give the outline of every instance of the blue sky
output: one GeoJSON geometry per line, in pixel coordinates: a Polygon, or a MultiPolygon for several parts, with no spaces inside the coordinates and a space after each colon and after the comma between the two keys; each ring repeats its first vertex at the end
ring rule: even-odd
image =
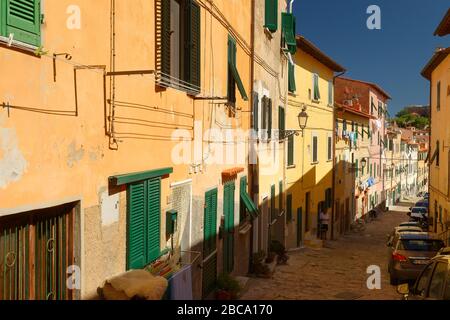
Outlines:
{"type": "Polygon", "coordinates": [[[311,41],[332,58],[346,68],[348,77],[377,83],[392,96],[392,100],[389,104],[389,113],[393,116],[404,106],[412,104],[429,104],[429,84],[419,73],[431,57],[436,47],[450,47],[450,36],[441,38],[432,35],[450,5],[449,0],[310,0],[295,0],[293,9],[297,19],[297,33],[301,34],[311,41]],[[366,26],[366,21],[369,16],[366,12],[369,5],[378,5],[381,10],[381,30],[369,30],[366,26]]]}

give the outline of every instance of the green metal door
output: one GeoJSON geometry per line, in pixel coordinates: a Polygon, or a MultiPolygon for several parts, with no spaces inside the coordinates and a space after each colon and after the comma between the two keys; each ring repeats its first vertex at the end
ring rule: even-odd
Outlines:
{"type": "Polygon", "coordinates": [[[234,265],[234,204],[235,186],[234,182],[230,182],[224,185],[224,223],[223,254],[223,267],[224,273],[231,273],[233,269],[234,265]]]}
{"type": "Polygon", "coordinates": [[[302,209],[301,207],[297,209],[297,247],[300,247],[301,244],[303,239],[303,220],[302,209]]]}
{"type": "Polygon", "coordinates": [[[217,198],[218,192],[216,188],[205,193],[204,218],[204,229],[203,252],[202,293],[204,299],[214,290],[217,277],[217,253],[216,249],[217,229],[217,198]]]}

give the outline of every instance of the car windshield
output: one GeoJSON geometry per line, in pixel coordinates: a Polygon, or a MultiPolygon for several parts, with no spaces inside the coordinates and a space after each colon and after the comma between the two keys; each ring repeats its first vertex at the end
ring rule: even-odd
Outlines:
{"type": "Polygon", "coordinates": [[[415,239],[403,239],[402,241],[401,239],[398,250],[415,251],[439,251],[443,246],[444,248],[444,243],[440,240],[415,239]]]}
{"type": "Polygon", "coordinates": [[[426,213],[427,211],[427,209],[425,208],[419,207],[421,208],[417,207],[416,208],[412,208],[412,213],[426,213]]]}

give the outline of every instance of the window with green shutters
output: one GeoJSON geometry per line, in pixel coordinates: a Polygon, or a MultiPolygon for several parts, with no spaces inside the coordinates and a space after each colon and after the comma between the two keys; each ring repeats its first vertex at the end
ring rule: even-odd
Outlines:
{"type": "Polygon", "coordinates": [[[441,83],[439,80],[437,83],[436,103],[436,106],[438,112],[440,110],[441,102],[441,83]]]}
{"type": "Polygon", "coordinates": [[[253,128],[256,134],[258,134],[259,128],[259,96],[257,92],[254,92],[253,95],[253,128]]]}
{"type": "Polygon", "coordinates": [[[209,191],[205,194],[204,219],[204,234],[203,249],[203,253],[204,259],[216,250],[217,224],[217,200],[218,190],[214,189],[209,191]]]}
{"type": "Polygon", "coordinates": [[[276,194],[275,185],[272,185],[271,188],[271,197],[270,201],[271,215],[271,220],[273,221],[277,218],[276,209],[276,194]]]}
{"type": "Polygon", "coordinates": [[[0,4],[0,35],[7,37],[13,34],[13,40],[21,42],[37,47],[41,45],[41,23],[42,19],[41,12],[41,0],[2,0],[0,4]]]}
{"type": "Polygon", "coordinates": [[[155,26],[156,34],[156,59],[157,81],[158,85],[166,87],[169,86],[182,90],[194,95],[199,94],[201,85],[200,72],[200,59],[201,39],[200,30],[201,28],[200,7],[195,0],[180,0],[176,2],[171,2],[171,0],[156,0],[158,9],[156,12],[155,26]],[[177,55],[171,54],[178,51],[177,55]],[[176,10],[171,6],[177,6],[176,10]]]}
{"type": "Polygon", "coordinates": [[[290,135],[288,138],[288,143],[287,160],[287,165],[289,166],[293,166],[294,164],[294,135],[290,135]]]}
{"type": "Polygon", "coordinates": [[[236,86],[237,86],[243,100],[247,101],[248,97],[238,71],[237,66],[237,60],[236,56],[237,52],[236,41],[230,34],[228,37],[228,85],[227,89],[228,95],[228,104],[234,107],[236,102],[236,86]]]}
{"type": "Polygon", "coordinates": [[[319,75],[316,73],[314,73],[313,76],[313,91],[314,95],[313,97],[315,101],[319,101],[321,97],[320,95],[319,84],[319,75]]]}
{"type": "Polygon", "coordinates": [[[292,220],[292,194],[288,194],[286,200],[286,216],[287,222],[291,222],[292,220]]]}
{"type": "Polygon", "coordinates": [[[334,101],[333,100],[333,83],[334,82],[330,81],[328,83],[328,105],[331,106],[332,106],[334,101]]]}
{"type": "Polygon", "coordinates": [[[161,186],[161,178],[150,179],[152,180],[141,181],[128,185],[128,221],[127,230],[127,269],[139,269],[152,262],[160,256],[160,226],[161,186]]]}
{"type": "Polygon", "coordinates": [[[280,106],[278,108],[278,121],[279,135],[279,139],[281,143],[283,139],[284,141],[285,135],[285,111],[284,107],[280,106]]]}
{"type": "Polygon", "coordinates": [[[312,140],[312,161],[313,163],[317,163],[318,161],[318,137],[317,135],[313,135],[312,140]]]}
{"type": "Polygon", "coordinates": [[[296,90],[295,71],[295,65],[288,62],[288,88],[289,92],[294,93],[296,90]]]}
{"type": "Polygon", "coordinates": [[[265,0],[265,22],[264,27],[268,29],[269,31],[273,33],[277,31],[278,23],[278,0],[265,0]]]}

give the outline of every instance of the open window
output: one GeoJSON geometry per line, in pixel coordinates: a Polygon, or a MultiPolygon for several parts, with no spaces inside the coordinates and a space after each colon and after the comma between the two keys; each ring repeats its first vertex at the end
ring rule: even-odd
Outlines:
{"type": "Polygon", "coordinates": [[[187,92],[194,95],[200,93],[200,8],[195,0],[158,0],[156,15],[156,58],[157,80],[158,85],[165,87],[173,87],[187,92]]]}
{"type": "Polygon", "coordinates": [[[236,86],[237,86],[243,100],[245,101],[249,100],[242,81],[237,68],[237,61],[236,54],[237,52],[236,41],[230,34],[228,37],[228,85],[227,89],[228,105],[234,108],[236,104],[236,86]]]}

